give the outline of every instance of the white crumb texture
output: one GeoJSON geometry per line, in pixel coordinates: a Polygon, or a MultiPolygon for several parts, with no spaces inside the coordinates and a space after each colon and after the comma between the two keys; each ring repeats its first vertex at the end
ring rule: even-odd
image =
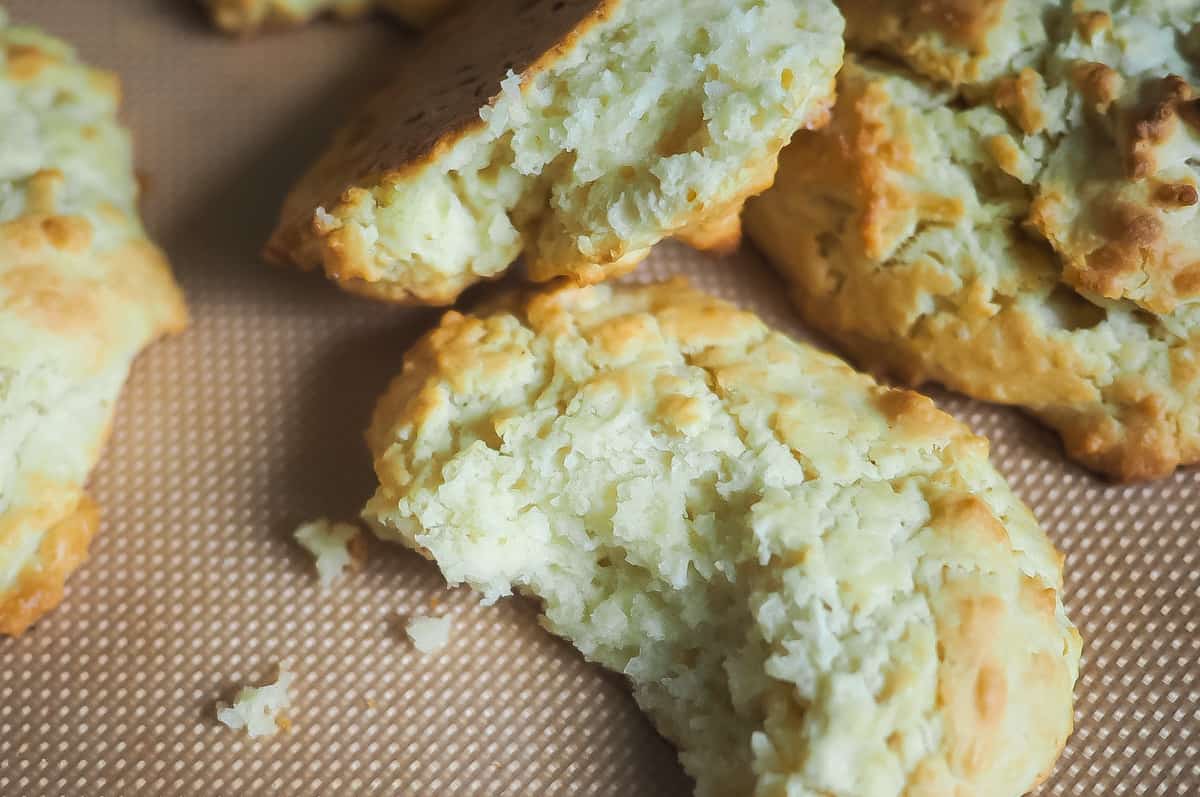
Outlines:
{"type": "Polygon", "coordinates": [[[315,222],[321,230],[326,232],[334,230],[339,227],[339,221],[333,216],[322,206],[318,206],[315,210],[314,215],[315,222]]]}
{"type": "Polygon", "coordinates": [[[453,620],[448,616],[437,617],[415,616],[409,620],[406,626],[406,634],[418,651],[424,654],[436,652],[448,644],[453,620]]]}
{"type": "Polygon", "coordinates": [[[291,699],[290,688],[295,676],[284,663],[280,665],[276,682],[260,687],[245,687],[240,690],[231,706],[218,709],[218,721],[235,730],[244,729],[249,737],[273,736],[280,728],[279,722],[291,699]]]}
{"type": "Polygon", "coordinates": [[[324,517],[301,525],[295,532],[294,536],[298,543],[313,555],[321,587],[325,589],[334,584],[355,561],[349,546],[360,533],[359,527],[355,524],[340,522],[334,523],[324,517]]]}

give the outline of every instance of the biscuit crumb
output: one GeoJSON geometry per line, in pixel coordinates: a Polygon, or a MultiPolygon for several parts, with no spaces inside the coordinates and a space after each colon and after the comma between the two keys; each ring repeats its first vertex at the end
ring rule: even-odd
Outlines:
{"type": "Polygon", "coordinates": [[[423,654],[428,654],[441,649],[448,643],[451,627],[451,617],[442,617],[414,616],[407,623],[406,632],[415,647],[423,654]]]}
{"type": "Polygon", "coordinates": [[[245,729],[249,737],[271,736],[280,730],[287,731],[291,726],[291,721],[281,713],[289,705],[291,697],[289,690],[295,674],[289,671],[290,663],[280,663],[277,680],[273,683],[258,687],[242,687],[231,706],[218,708],[217,717],[220,722],[233,729],[245,729]]]}
{"type": "Polygon", "coordinates": [[[338,229],[341,225],[335,217],[326,211],[324,207],[318,206],[314,212],[314,222],[319,230],[328,231],[338,229]]]}
{"type": "Polygon", "coordinates": [[[364,542],[359,528],[351,523],[334,523],[324,517],[301,525],[294,533],[295,539],[314,556],[321,588],[326,589],[339,578],[345,569],[360,564],[365,557],[364,542]]]}

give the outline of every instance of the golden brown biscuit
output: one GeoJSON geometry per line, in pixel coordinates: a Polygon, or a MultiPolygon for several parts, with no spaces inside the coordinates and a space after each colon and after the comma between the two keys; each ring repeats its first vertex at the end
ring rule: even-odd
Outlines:
{"type": "Polygon", "coordinates": [[[746,198],[770,185],[778,151],[797,128],[819,124],[827,117],[835,72],[841,61],[841,17],[829,0],[568,0],[500,0],[468,6],[433,29],[396,81],[338,134],[332,146],[290,194],[266,253],[269,259],[323,271],[348,290],[395,302],[450,303],[469,285],[500,274],[522,253],[533,280],[568,275],[581,282],[594,282],[629,271],[664,237],[677,236],[703,248],[731,248],[740,236],[739,212],[746,198]]]}
{"type": "Polygon", "coordinates": [[[467,582],[490,602],[517,589],[543,601],[543,625],[576,645],[588,659],[629,677],[639,704],[674,743],[700,794],[1015,797],[1045,778],[1070,732],[1080,641],[1061,604],[1061,557],[988,461],[987,444],[922,396],[878,386],[837,359],[769,330],[758,318],[674,281],[652,286],[564,288],[500,301],[473,317],[453,311],[406,356],[402,372],[378,404],[368,436],[380,485],[363,515],[381,537],[398,540],[435,560],[450,583],[467,582]]]}
{"type": "Polygon", "coordinates": [[[356,17],[376,8],[386,11],[409,25],[424,27],[458,0],[205,0],[214,23],[227,32],[241,34],[253,33],[265,27],[294,25],[306,22],[321,14],[328,13],[344,19],[356,17]]]}
{"type": "Polygon", "coordinates": [[[931,379],[976,397],[1026,407],[1059,431],[1072,458],[1121,480],[1159,477],[1200,458],[1200,100],[1194,93],[1200,82],[1200,2],[1109,3],[1047,4],[1036,66],[1006,73],[980,71],[980,81],[965,87],[934,83],[870,57],[849,62],[839,81],[840,100],[827,131],[799,133],[784,155],[775,188],[748,208],[749,233],[793,284],[795,300],[806,319],[838,340],[862,363],[915,384],[931,379]]]}
{"type": "Polygon", "coordinates": [[[65,44],[29,29],[11,26],[0,11],[0,247],[0,633],[17,634],[60,602],[65,578],[83,560],[98,523],[97,509],[83,489],[106,436],[115,401],[135,354],[151,340],[186,324],[185,307],[162,253],[146,238],[138,218],[129,137],[116,120],[119,90],[115,76],[85,67],[65,44]]]}

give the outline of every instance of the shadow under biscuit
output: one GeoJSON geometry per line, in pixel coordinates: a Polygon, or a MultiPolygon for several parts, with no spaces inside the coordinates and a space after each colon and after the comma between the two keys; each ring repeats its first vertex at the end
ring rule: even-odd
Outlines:
{"type": "Polygon", "coordinates": [[[196,61],[222,73],[223,88],[187,109],[201,129],[192,138],[190,164],[177,169],[204,187],[164,206],[148,208],[150,218],[164,229],[159,239],[175,263],[194,303],[209,301],[213,281],[234,280],[237,288],[289,292],[288,298],[306,297],[309,292],[294,288],[317,280],[298,279],[295,271],[268,266],[261,258],[262,248],[275,222],[286,191],[328,142],[347,116],[391,74],[390,65],[413,43],[413,37],[396,26],[317,27],[249,43],[216,36],[197,45],[196,61]],[[309,65],[298,69],[296,85],[273,78],[269,94],[255,84],[263,70],[286,70],[301,50],[315,54],[315,60],[331,62],[319,73],[309,65]],[[321,52],[343,53],[351,47],[350,58],[321,57],[321,52]],[[252,47],[255,57],[247,60],[247,49],[252,47]]]}

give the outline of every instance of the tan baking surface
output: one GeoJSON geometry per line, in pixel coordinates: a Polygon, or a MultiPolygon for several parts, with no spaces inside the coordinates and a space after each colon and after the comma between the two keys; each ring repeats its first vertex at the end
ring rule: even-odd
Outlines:
{"type": "MultiPolygon", "coordinates": [[[[536,628],[534,608],[520,601],[479,608],[464,589],[448,593],[432,564],[372,541],[368,567],[322,598],[308,557],[288,536],[298,522],[320,515],[351,519],[373,484],[361,433],[374,398],[399,365],[403,350],[437,313],[388,309],[341,295],[319,278],[261,266],[256,255],[285,191],[346,112],[411,39],[391,24],[331,25],[239,43],[209,33],[189,0],[9,0],[12,14],[74,41],[88,60],[120,71],[126,87],[126,119],[136,133],[148,225],[170,254],[194,309],[194,328],[142,357],[122,402],[111,445],[94,481],[105,519],[90,560],[70,581],[63,606],[19,640],[0,640],[0,795],[673,794],[690,790],[669,748],[641,717],[618,678],[602,674],[536,628]],[[213,705],[243,683],[273,678],[276,661],[292,657],[298,674],[291,732],[256,742],[216,724],[213,705]],[[451,645],[434,656],[419,657],[404,638],[401,619],[437,598],[455,620],[451,645]]],[[[1115,489],[1064,463],[1054,438],[1015,413],[940,395],[943,404],[993,440],[994,457],[1068,556],[1068,605],[1085,638],[1084,670],[1077,688],[1077,731],[1044,794],[1063,795],[1200,795],[1200,477],[1195,469],[1158,484],[1115,489]]],[[[672,245],[662,247],[637,278],[691,272],[700,286],[757,308],[771,322],[798,332],[774,280],[750,253],[719,262],[672,245]]]]}

